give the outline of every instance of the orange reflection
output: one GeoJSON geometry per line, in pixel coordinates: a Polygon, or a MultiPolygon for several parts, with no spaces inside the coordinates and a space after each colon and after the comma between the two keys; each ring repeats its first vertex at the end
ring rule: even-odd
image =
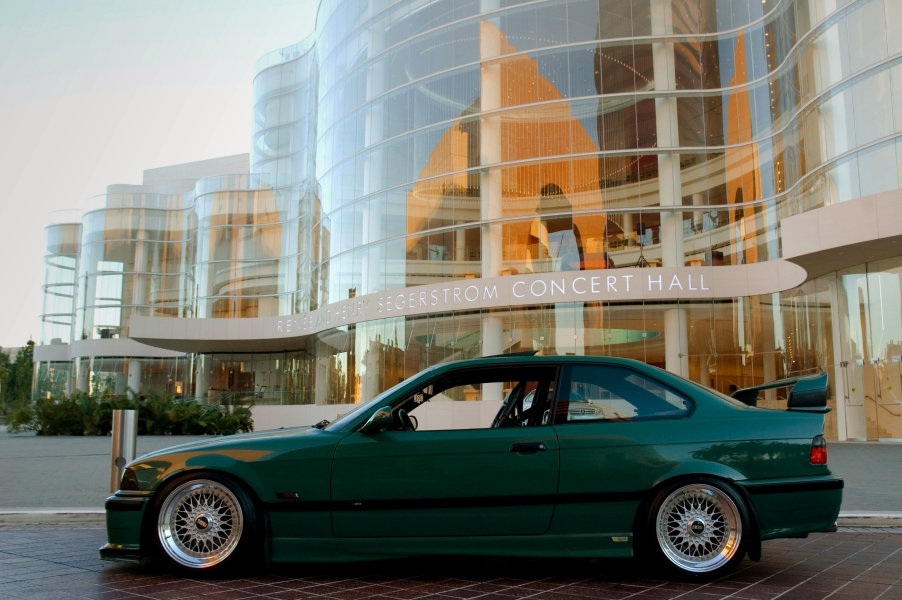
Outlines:
{"type": "MultiPolygon", "coordinates": [[[[536,61],[526,55],[509,56],[518,51],[495,25],[482,21],[480,29],[483,42],[496,49],[498,58],[483,63],[482,90],[495,89],[500,97],[500,110],[474,115],[491,103],[481,99],[478,106],[469,107],[447,130],[436,145],[407,198],[407,233],[414,233],[434,228],[481,220],[482,200],[479,174],[466,171],[482,164],[481,150],[495,143],[492,161],[504,163],[529,162],[502,167],[487,166],[500,172],[501,217],[530,216],[547,211],[600,208],[602,201],[598,178],[597,145],[570,111],[570,105],[553,83],[539,73],[536,61]],[[546,202],[549,188],[565,197],[563,202],[546,202]],[[496,140],[480,139],[481,135],[494,135],[496,140]],[[485,128],[488,120],[499,127],[485,128]],[[587,158],[571,158],[585,152],[587,158]]],[[[505,225],[503,260],[540,256],[540,225],[529,218],[505,225]]],[[[479,256],[478,247],[458,249],[436,247],[435,236],[409,236],[407,240],[408,259],[423,259],[432,256],[458,260],[465,256],[469,261],[479,256]]],[[[573,224],[583,239],[603,239],[606,222],[596,214],[591,217],[573,217],[573,224]]]]}
{"type": "Polygon", "coordinates": [[[756,145],[750,142],[753,138],[751,107],[751,99],[747,89],[748,77],[746,60],[745,37],[741,31],[738,35],[733,59],[736,70],[729,86],[737,88],[729,94],[726,133],[726,175],[727,201],[737,206],[729,215],[731,227],[731,239],[735,249],[735,264],[757,263],[758,258],[756,238],[759,229],[756,225],[756,213],[742,204],[761,198],[761,182],[759,158],[756,145]]]}

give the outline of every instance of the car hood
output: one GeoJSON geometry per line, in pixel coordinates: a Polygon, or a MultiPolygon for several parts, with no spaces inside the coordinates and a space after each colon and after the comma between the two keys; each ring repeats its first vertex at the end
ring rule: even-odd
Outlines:
{"type": "Polygon", "coordinates": [[[135,462],[176,453],[209,450],[214,450],[259,440],[271,440],[285,437],[309,434],[320,431],[310,426],[303,426],[299,427],[285,428],[224,436],[216,436],[200,440],[178,444],[147,453],[138,457],[135,462]]]}

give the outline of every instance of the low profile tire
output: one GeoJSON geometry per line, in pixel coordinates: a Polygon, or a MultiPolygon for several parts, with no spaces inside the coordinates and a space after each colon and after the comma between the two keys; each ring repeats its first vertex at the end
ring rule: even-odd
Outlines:
{"type": "Polygon", "coordinates": [[[671,570],[690,577],[715,577],[729,572],[736,568],[745,555],[746,542],[745,537],[750,531],[746,508],[740,497],[724,485],[713,480],[702,479],[692,482],[685,482],[663,490],[652,503],[648,530],[647,543],[652,544],[660,560],[671,570]]]}
{"type": "Polygon", "coordinates": [[[201,474],[177,483],[165,491],[160,501],[154,522],[154,535],[162,556],[178,569],[193,571],[219,571],[227,565],[237,564],[240,556],[248,554],[256,543],[256,517],[253,503],[240,485],[224,477],[210,474],[201,474]]]}

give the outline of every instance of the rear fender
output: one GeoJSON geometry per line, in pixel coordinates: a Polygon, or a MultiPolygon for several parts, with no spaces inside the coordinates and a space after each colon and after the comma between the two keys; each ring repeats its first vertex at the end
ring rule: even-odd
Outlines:
{"type": "Polygon", "coordinates": [[[668,472],[653,484],[652,488],[658,488],[663,485],[672,483],[679,479],[690,479],[694,477],[713,477],[729,483],[736,481],[747,480],[747,476],[729,465],[700,459],[685,459],[673,465],[673,469],[668,472]]]}

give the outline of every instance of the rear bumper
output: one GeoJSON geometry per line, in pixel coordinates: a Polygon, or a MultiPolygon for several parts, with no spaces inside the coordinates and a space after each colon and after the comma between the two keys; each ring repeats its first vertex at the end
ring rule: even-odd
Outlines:
{"type": "Polygon", "coordinates": [[[788,479],[738,482],[748,495],[755,510],[762,540],[786,537],[795,537],[809,533],[834,531],[841,506],[844,483],[842,479],[830,476],[802,479],[788,479]]]}

